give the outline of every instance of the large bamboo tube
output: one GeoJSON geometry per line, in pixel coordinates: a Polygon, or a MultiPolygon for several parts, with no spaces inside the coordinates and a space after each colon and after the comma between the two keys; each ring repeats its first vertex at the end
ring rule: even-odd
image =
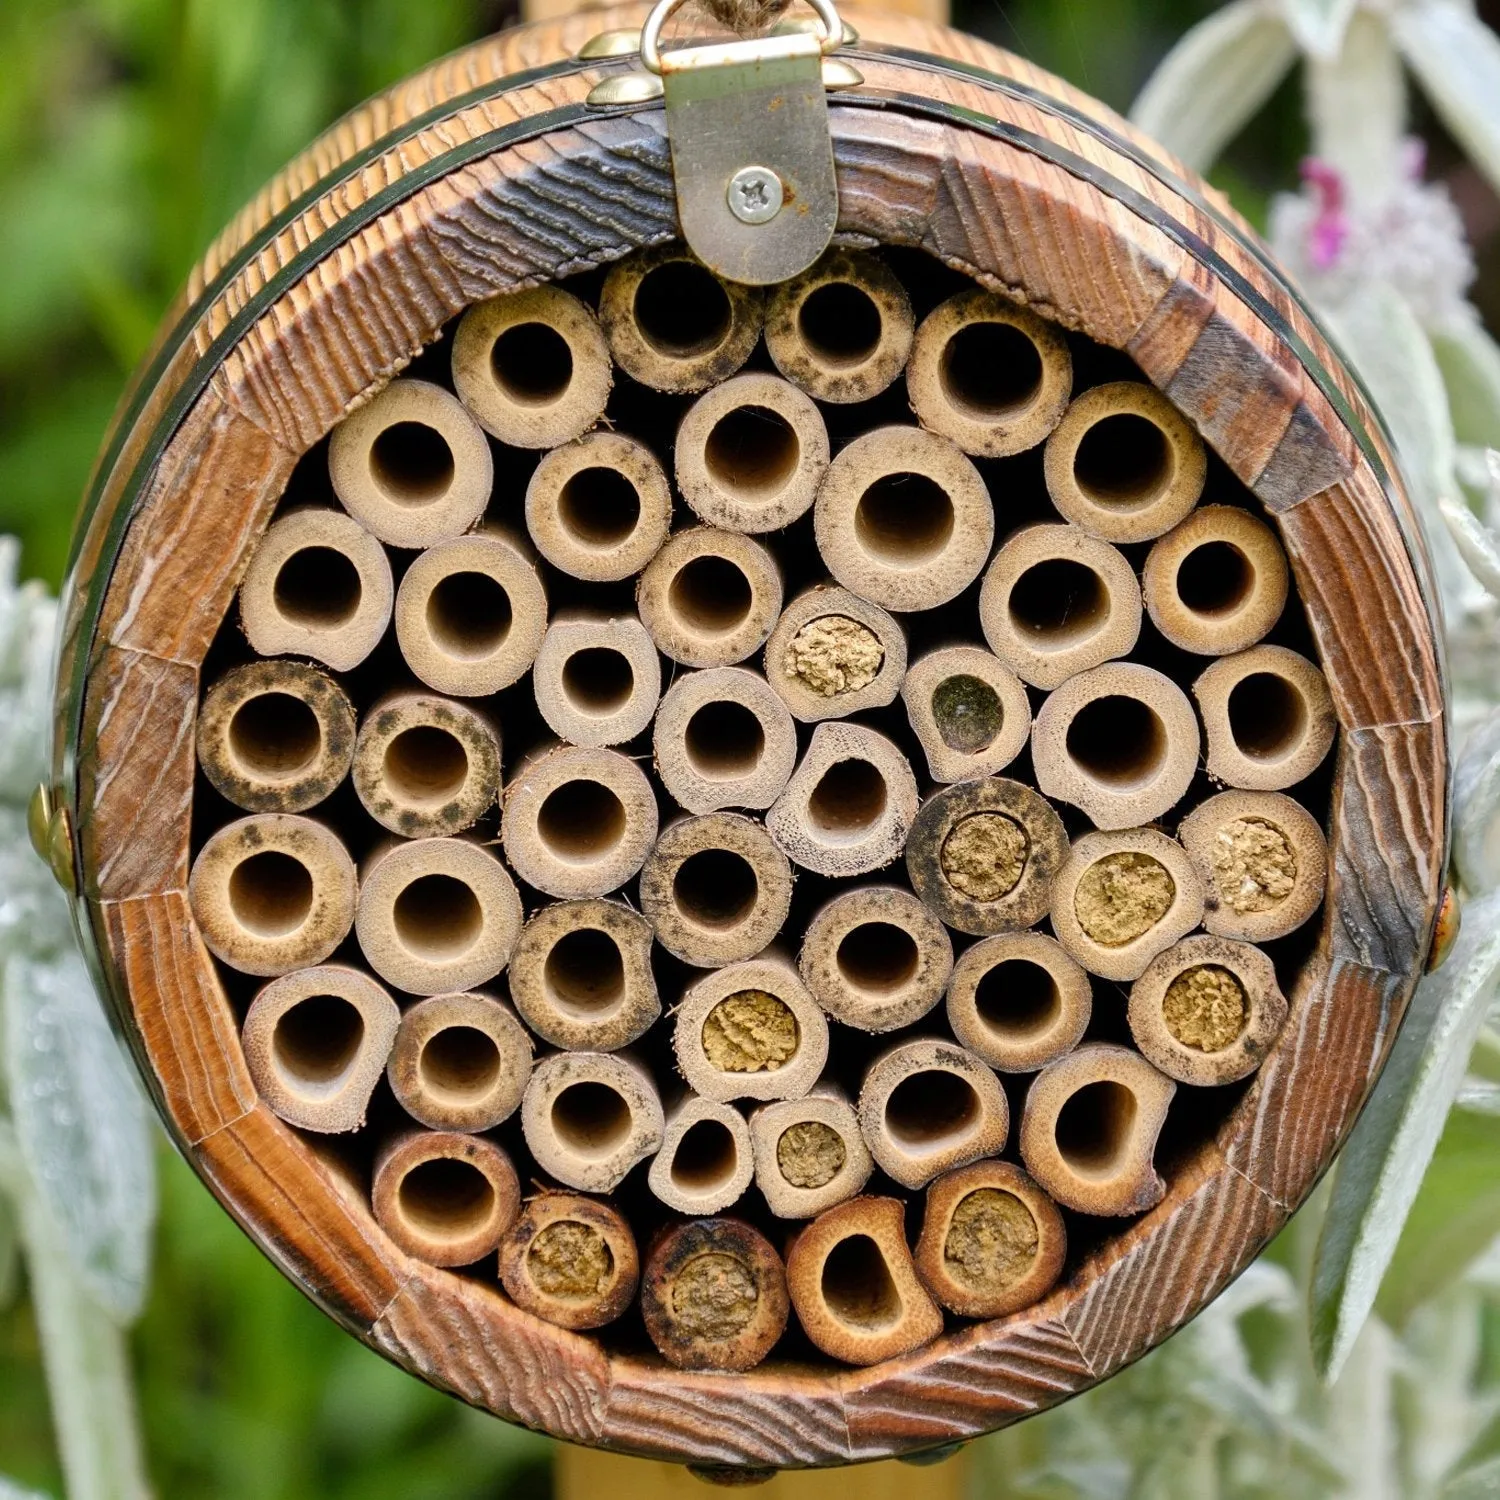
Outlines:
{"type": "Polygon", "coordinates": [[[372,1199],[377,1222],[402,1250],[419,1260],[438,1267],[471,1265],[492,1254],[518,1215],[520,1199],[519,1181],[508,1157],[500,1147],[482,1137],[459,1133],[416,1131],[399,1136],[384,1147],[375,1166],[372,1199]]]}
{"type": "Polygon", "coordinates": [[[754,1171],[753,1147],[744,1117],[730,1104],[706,1100],[687,1092],[667,1112],[662,1144],[648,1169],[648,1185],[655,1196],[669,1208],[686,1215],[714,1215],[737,1201],[750,1185],[754,1171]]]}
{"type": "Polygon", "coordinates": [[[659,1095],[649,1072],[631,1056],[622,1053],[566,1052],[544,1057],[536,1066],[522,1102],[522,1128],[526,1143],[539,1168],[564,1185],[588,1192],[612,1192],[637,1163],[655,1154],[662,1142],[664,1118],[659,1095]]]}
{"type": "Polygon", "coordinates": [[[767,641],[764,661],[767,679],[797,719],[806,723],[847,716],[891,703],[899,692],[906,672],[907,646],[905,632],[890,614],[845,589],[820,584],[799,594],[785,609],[767,641]]]}
{"type": "Polygon", "coordinates": [[[995,656],[974,646],[955,646],[932,651],[911,665],[901,690],[910,724],[924,750],[931,779],[938,782],[959,782],[993,775],[1005,769],[1027,745],[1031,727],[1030,702],[1018,676],[995,656]]]}
{"type": "Polygon", "coordinates": [[[566,742],[587,748],[611,746],[629,741],[648,728],[657,709],[661,688],[660,660],[652,640],[638,619],[575,614],[553,618],[533,666],[533,688],[537,707],[551,730],[566,742]]]}
{"type": "Polygon", "coordinates": [[[519,1307],[553,1324],[570,1329],[590,1329],[605,1326],[623,1314],[634,1299],[639,1277],[639,1261],[635,1239],[625,1218],[609,1204],[569,1193],[546,1191],[527,1201],[499,1247],[499,1274],[507,1294],[519,1307]]]}
{"type": "Polygon", "coordinates": [[[806,1220],[861,1192],[873,1170],[873,1161],[860,1133],[855,1110],[841,1089],[825,1080],[801,1099],[774,1101],[757,1106],[749,1121],[754,1153],[756,1181],[772,1214],[782,1218],[806,1220]]]}

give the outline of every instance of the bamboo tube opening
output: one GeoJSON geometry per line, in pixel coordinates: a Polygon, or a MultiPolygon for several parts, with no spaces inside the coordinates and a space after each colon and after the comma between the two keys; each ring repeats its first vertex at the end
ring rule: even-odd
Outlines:
{"type": "Polygon", "coordinates": [[[376,1163],[372,1199],[378,1223],[405,1252],[438,1267],[469,1265],[494,1252],[516,1218],[520,1207],[519,1183],[508,1157],[498,1146],[481,1138],[460,1133],[425,1131],[406,1134],[389,1145],[376,1163]]]}
{"type": "Polygon", "coordinates": [[[1085,970],[1052,938],[1033,931],[997,935],[972,946],[957,960],[948,992],[947,1015],[955,1037],[991,1067],[1009,1073],[1032,1072],[1079,1044],[1093,1012],[1091,986],[1085,970]]]}
{"type": "Polygon", "coordinates": [[[1238,748],[1249,760],[1274,761],[1284,758],[1305,737],[1309,716],[1306,701],[1289,680],[1273,672],[1259,672],[1242,677],[1229,692],[1227,707],[1230,731],[1238,748]]]}
{"type": "Polygon", "coordinates": [[[828,839],[844,842],[858,840],[879,821],[889,805],[888,787],[879,767],[866,759],[850,758],[832,763],[814,785],[807,803],[808,815],[813,826],[828,839]]]}
{"type": "Polygon", "coordinates": [[[634,1298],[640,1268],[634,1236],[622,1215],[610,1205],[570,1194],[549,1190],[529,1201],[500,1247],[499,1272],[507,1294],[523,1309],[562,1327],[578,1329],[598,1328],[620,1316],[634,1298]]]}
{"type": "Polygon", "coordinates": [[[562,692],[581,714],[604,717],[614,714],[634,695],[636,682],[629,658],[619,651],[609,647],[587,647],[571,654],[565,662],[561,677],[562,692]]]}
{"type": "Polygon", "coordinates": [[[925,1152],[947,1148],[971,1135],[980,1117],[980,1102],[973,1088],[961,1079],[943,1069],[910,1073],[898,1083],[887,1097],[884,1114],[885,1130],[901,1145],[925,1152]]]}
{"type": "Polygon", "coordinates": [[[660,651],[687,666],[714,667],[741,661],[764,643],[782,610],[783,585],[777,562],[763,546],[741,533],[701,527],[673,535],[643,573],[637,595],[640,617],[660,651]]]}
{"type": "Polygon", "coordinates": [[[750,709],[733,700],[719,700],[703,704],[688,720],[683,737],[683,745],[689,762],[699,775],[710,781],[735,780],[750,774],[759,766],[766,749],[766,737],[760,721],[750,709]]]}
{"type": "Polygon", "coordinates": [[[449,801],[461,791],[470,774],[469,758],[461,742],[451,732],[433,725],[419,725],[401,732],[389,742],[382,763],[385,779],[395,795],[414,807],[425,809],[435,808],[449,801]]]}
{"type": "Polygon", "coordinates": [[[1087,497],[1102,507],[1135,510],[1151,501],[1171,475],[1171,450],[1161,429],[1143,416],[1127,412],[1101,418],[1084,433],[1074,456],[1074,478],[1087,497]]]}
{"type": "Polygon", "coordinates": [[[1071,559],[1058,557],[1041,561],[1022,573],[1012,588],[1008,604],[1010,620],[1019,633],[1037,638],[1054,649],[1077,644],[1095,634],[1109,617],[1110,603],[1106,585],[1094,569],[1071,559]]]}
{"type": "Polygon", "coordinates": [[[1254,577],[1249,560],[1239,548],[1226,541],[1211,541],[1194,548],[1182,561],[1177,576],[1177,591],[1184,605],[1193,612],[1210,616],[1232,614],[1242,607],[1253,589],[1254,577]]]}
{"type": "Polygon", "coordinates": [[[559,1141],[571,1151],[584,1158],[598,1160],[609,1157],[627,1140],[632,1130],[633,1116],[628,1102],[617,1090],[605,1082],[583,1081],[565,1087],[553,1100],[550,1113],[551,1128],[559,1141]]]}
{"type": "Polygon", "coordinates": [[[1004,961],[984,973],[975,989],[974,1002],[978,1018],[990,1031],[1020,1042],[1028,1042],[1051,1031],[1062,1016],[1062,992],[1054,976],[1044,966],[1028,960],[1013,959],[1004,961]]]}
{"type": "Polygon", "coordinates": [[[762,499],[780,491],[797,468],[802,449],[796,430],[781,414],[766,406],[748,405],[731,409],[713,425],[704,446],[704,461],[710,475],[723,487],[738,490],[750,497],[762,499]]]}
{"type": "Polygon", "coordinates": [[[650,725],[659,701],[661,676],[658,651],[638,619],[579,614],[560,616],[552,621],[534,664],[532,684],[537,706],[548,726],[565,741],[586,748],[600,748],[631,740],[650,725]]]}
{"type": "Polygon", "coordinates": [[[824,1261],[818,1290],[829,1310],[838,1320],[867,1332],[882,1332],[898,1323],[904,1313],[904,1304],[881,1249],[869,1235],[853,1234],[839,1241],[824,1261]]]}
{"type": "Polygon", "coordinates": [[[455,465],[451,447],[436,429],[418,421],[404,421],[391,424],[378,434],[369,449],[369,464],[374,481],[398,504],[425,505],[438,498],[447,490],[454,477],[455,465]]]}
{"type": "Polygon", "coordinates": [[[276,607],[287,621],[308,630],[334,630],[349,623],[358,612],[363,592],[359,569],[345,553],[332,547],[313,545],[292,552],[276,572],[273,587],[273,599],[276,607]]]}
{"type": "Polygon", "coordinates": [[[651,1073],[626,1054],[576,1051],[555,1053],[537,1063],[522,1103],[522,1129],[527,1144],[539,1168],[566,1185],[584,1191],[611,1192],[638,1162],[657,1153],[663,1141],[664,1113],[651,1073]]]}
{"type": "Polygon", "coordinates": [[[720,347],[729,335],[734,315],[724,284],[701,264],[685,258],[666,261],[651,268],[640,279],[634,292],[633,313],[641,335],[660,353],[678,360],[692,360],[720,347]]]}
{"type": "Polygon", "coordinates": [[[691,560],[676,573],[668,592],[668,606],[694,633],[707,636],[722,636],[739,630],[748,618],[753,604],[753,587],[743,569],[730,559],[713,555],[704,555],[691,560]]]}
{"type": "Polygon", "coordinates": [[[917,472],[896,472],[880,476],[864,490],[856,504],[854,520],[855,534],[869,554],[893,568],[915,569],[941,555],[954,533],[955,517],[952,499],[933,478],[917,472]]]}
{"type": "Polygon", "coordinates": [[[731,1131],[718,1119],[705,1118],[694,1123],[683,1136],[671,1160],[670,1175],[674,1184],[685,1191],[695,1195],[719,1189],[732,1180],[740,1164],[740,1154],[731,1131]]]}
{"type": "Polygon", "coordinates": [[[455,1103],[465,1103],[488,1092],[499,1074],[501,1059],[499,1049],[486,1033],[470,1026],[451,1026],[435,1033],[422,1049],[417,1066],[425,1090],[433,1095],[455,1103]]]}
{"type": "Polygon", "coordinates": [[[690,856],[680,865],[672,883],[672,901],[679,911],[695,925],[722,932],[737,927],[754,911],[760,895],[760,887],[754,867],[738,853],[721,849],[703,849],[690,856]]]}
{"type": "Polygon", "coordinates": [[[499,581],[485,573],[460,571],[447,574],[437,581],[428,597],[425,621],[432,639],[441,651],[460,661],[479,661],[491,656],[503,647],[511,631],[514,613],[510,596],[499,581]]]}
{"type": "Polygon", "coordinates": [[[477,1168],[466,1162],[444,1158],[436,1158],[417,1164],[402,1178],[398,1191],[399,1212],[419,1234],[435,1239],[465,1240],[484,1228],[494,1214],[496,1198],[493,1186],[477,1168]]]}
{"type": "Polygon", "coordinates": [[[1095,1180],[1113,1178],[1129,1155],[1138,1111],[1137,1099],[1133,1092],[1118,1082],[1103,1080],[1086,1085],[1071,1095],[1059,1113],[1055,1127],[1057,1150],[1065,1166],[1078,1176],[1095,1180]]]}
{"type": "Polygon", "coordinates": [[[580,469],[564,482],[556,497],[557,519],[572,539],[582,546],[602,550],[620,547],[631,537],[640,523],[641,503],[639,492],[624,475],[615,470],[600,466],[580,469]]]}
{"type": "Polygon", "coordinates": [[[291,1083],[303,1090],[320,1094],[337,1090],[363,1049],[366,1031],[364,1019],[359,1010],[345,998],[332,994],[310,996],[284,1012],[273,1034],[273,1055],[277,1067],[291,1083]]]}
{"type": "Polygon", "coordinates": [[[562,935],[548,953],[543,970],[543,981],[554,1004],[578,1018],[585,1019],[615,1009],[626,996],[625,964],[618,945],[608,933],[593,928],[583,928],[562,935]]]}
{"type": "Polygon", "coordinates": [[[537,832],[543,846],[553,857],[566,863],[595,863],[620,847],[627,825],[625,806],[613,790],[599,782],[580,778],[564,783],[546,796],[537,818],[537,832]]]}
{"type": "Polygon", "coordinates": [[[1207,741],[1207,770],[1232,787],[1264,791],[1279,791],[1305,778],[1322,762],[1332,745],[1338,726],[1324,675],[1309,660],[1283,647],[1261,645],[1215,662],[1202,673],[1193,686],[1203,715],[1207,741]]]}
{"type": "Polygon", "coordinates": [[[998,692],[991,684],[969,674],[957,674],[941,679],[931,693],[930,712],[933,725],[947,747],[959,753],[972,755],[988,748],[997,736],[1004,722],[1003,707],[998,692]]]}
{"type": "Polygon", "coordinates": [[[653,1194],[670,1208],[685,1214],[715,1214],[739,1199],[751,1183],[754,1170],[752,1144],[746,1121],[733,1106],[686,1094],[668,1114],[662,1145],[648,1171],[648,1184],[653,1194]]]}
{"type": "Polygon", "coordinates": [[[1167,734],[1161,719],[1148,703],[1125,695],[1111,694],[1088,701],[1074,717],[1068,727],[1065,742],[1069,756],[1087,775],[1112,788],[1131,789],[1151,782],[1161,773],[1167,756],[1167,734]]]}
{"type": "Polygon", "coordinates": [[[944,346],[940,362],[940,377],[946,395],[957,404],[986,415],[1002,416],[1030,405],[1039,393],[1043,377],[1043,362],[1036,344],[1018,326],[982,321],[961,327],[944,346]]]}
{"type": "Polygon", "coordinates": [[[508,328],[495,340],[490,353],[491,374],[497,387],[517,406],[546,406],[555,404],[566,394],[574,376],[574,358],[567,342],[556,329],[540,321],[519,323],[508,328]]]}
{"type": "Polygon", "coordinates": [[[228,901],[231,914],[253,936],[265,939],[281,938],[296,932],[305,922],[312,909],[315,891],[312,875],[301,861],[286,853],[269,850],[248,857],[235,866],[228,880],[228,901]]]}
{"type": "Polygon", "coordinates": [[[395,900],[393,912],[393,928],[397,940],[416,957],[435,963],[449,962],[470,952],[482,934],[484,923],[483,911],[473,890],[462,881],[446,874],[435,873],[418,877],[405,886],[395,900]]]}
{"type": "Polygon", "coordinates": [[[882,337],[883,325],[879,308],[863,288],[847,282],[831,282],[815,288],[802,303],[797,316],[798,331],[811,352],[822,362],[835,370],[861,365],[871,358],[882,337]]]}
{"type": "Polygon", "coordinates": [[[914,938],[904,929],[888,922],[866,922],[850,929],[839,943],[835,955],[835,962],[840,974],[847,983],[870,994],[882,997],[890,996],[907,986],[919,969],[920,951],[914,938]]]}
{"type": "Polygon", "coordinates": [[[228,746],[244,775],[265,781],[296,780],[319,759],[324,744],[320,725],[314,710],[300,699],[283,692],[269,692],[247,699],[232,713],[228,728],[228,746]]]}

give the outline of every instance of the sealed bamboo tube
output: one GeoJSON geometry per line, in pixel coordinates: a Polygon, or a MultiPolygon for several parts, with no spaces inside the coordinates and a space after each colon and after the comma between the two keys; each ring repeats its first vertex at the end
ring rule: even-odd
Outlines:
{"type": "Polygon", "coordinates": [[[664,1118],[659,1095],[649,1072],[633,1058],[623,1053],[563,1052],[544,1057],[536,1066],[522,1102],[522,1131],[538,1168],[565,1185],[586,1192],[611,1193],[637,1163],[655,1154],[662,1142],[664,1118]]]}
{"type": "Polygon", "coordinates": [[[885,706],[894,701],[906,673],[907,647],[905,632],[889,613],[842,588],[821,584],[801,593],[787,606],[767,641],[764,661],[767,679],[799,722],[816,722],[885,706]]]}
{"type": "Polygon", "coordinates": [[[1004,770],[1026,746],[1031,728],[1030,702],[1018,676],[994,655],[973,646],[954,646],[930,652],[911,666],[901,689],[910,726],[924,749],[930,776],[936,782],[957,782],[989,776],[1004,770]]]}
{"type": "Polygon", "coordinates": [[[519,895],[506,867],[481,844],[464,838],[432,838],[392,844],[376,851],[364,864],[355,926],[362,953],[376,973],[394,987],[416,995],[457,994],[487,983],[506,966],[520,930],[522,914],[519,895]]]}
{"type": "Polygon", "coordinates": [[[976,287],[948,299],[927,316],[917,329],[907,370],[907,390],[912,407],[923,426],[952,440],[970,455],[994,458],[1014,455],[1045,441],[1061,419],[1072,393],[1072,359],[1062,330],[1012,301],[976,287]]]}
{"type": "Polygon", "coordinates": [[[207,691],[197,717],[196,748],[199,763],[215,790],[237,806],[251,812],[303,812],[327,798],[348,773],[355,750],[355,717],[347,695],[330,677],[313,667],[293,661],[254,661],[227,672],[207,691]]]}
{"type": "Polygon", "coordinates": [[[499,1274],[506,1292],[516,1305],[554,1325],[577,1330],[599,1328],[617,1319],[633,1302],[639,1278],[639,1259],[635,1239],[625,1218],[609,1204],[569,1193],[546,1191],[529,1200],[499,1246],[499,1274]]]}
{"type": "Polygon", "coordinates": [[[444,1267],[471,1265],[492,1254],[518,1215],[520,1200],[519,1182],[509,1158],[500,1147],[482,1137],[459,1133],[418,1131],[402,1135],[386,1145],[376,1162],[371,1198],[377,1222],[402,1250],[429,1265],[444,1267]]]}
{"type": "Polygon", "coordinates": [[[338,1134],[361,1129],[372,1092],[381,1077],[396,1036],[401,1014],[388,992],[366,974],[343,965],[328,964],[299,970],[273,980],[259,991],[246,1014],[242,1035],[246,1063],[259,1096],[278,1116],[301,1129],[338,1134]]]}
{"type": "Polygon", "coordinates": [[[750,1134],[743,1116],[730,1104],[706,1100],[687,1092],[667,1113],[662,1144],[648,1169],[648,1185],[653,1194],[669,1208],[686,1215],[714,1215],[737,1201],[749,1187],[755,1169],[750,1134]]]}
{"type": "Polygon", "coordinates": [[[254,814],[229,823],[210,837],[194,860],[189,880],[188,899],[206,946],[230,967],[258,977],[272,977],[324,962],[344,939],[355,919],[356,867],[342,841],[322,823],[298,815],[254,814]]]}
{"type": "Polygon", "coordinates": [[[502,442],[521,448],[551,448],[582,436],[603,414],[613,381],[609,351],[594,314],[576,297],[556,286],[541,285],[472,306],[459,323],[453,344],[452,375],[459,397],[488,432],[502,442]]]}
{"type": "Polygon", "coordinates": [[[642,869],[639,886],[641,907],[662,947],[682,961],[700,967],[718,967],[750,959],[770,945],[781,931],[792,905],[793,879],[789,861],[759,822],[736,813],[719,812],[670,822],[642,869]]]}
{"type": "Polygon", "coordinates": [[[814,508],[816,546],[830,574],[849,590],[887,609],[907,612],[931,609],[951,601],[978,577],[989,557],[995,530],[994,510],[987,487],[973,463],[949,440],[913,426],[875,428],[845,445],[831,464],[814,508]]]}
{"type": "Polygon", "coordinates": [[[483,516],[493,488],[493,461],[486,435],[461,402],[441,386],[410,378],[396,380],[336,426],[330,439],[328,463],[333,487],[344,508],[376,538],[395,547],[421,549],[466,533],[483,516]]]}
{"type": "Polygon", "coordinates": [[[556,617],[547,630],[533,667],[533,689],[537,706],[548,727],[563,740],[587,749],[622,744],[646,730],[655,714],[661,691],[660,661],[655,646],[638,619],[572,614],[556,617]]]}
{"type": "Polygon", "coordinates": [[[1044,469],[1048,492],[1063,517],[1105,541],[1123,543],[1146,541],[1165,534],[1186,518],[1201,495],[1208,467],[1203,441],[1167,398],[1144,383],[1124,381],[1094,387],[1075,398],[1045,446],[1044,469]]]}
{"type": "Polygon", "coordinates": [[[750,1369],[764,1360],[784,1332],[790,1311],[785,1267],[768,1240],[751,1226],[733,1218],[699,1219],[667,1230],[647,1254],[641,1282],[641,1310],[650,1339],[668,1362],[681,1369],[739,1371],[750,1369]]]}
{"type": "Polygon", "coordinates": [[[754,1109],[749,1120],[755,1160],[756,1181],[772,1214],[782,1218],[808,1219],[862,1192],[875,1166],[859,1130],[855,1109],[838,1085],[824,1081],[801,1099],[768,1102],[754,1109]]]}
{"type": "Polygon", "coordinates": [[[1055,1060],[1037,1076],[1027,1092],[1018,1145],[1030,1175],[1056,1202],[1082,1213],[1103,1216],[1135,1215],[1152,1207],[1165,1195],[1165,1184],[1154,1165],[1155,1145],[1177,1086],[1137,1053],[1119,1046],[1095,1042],[1055,1060]]]}
{"type": "Polygon", "coordinates": [[[997,934],[969,947],[955,964],[947,995],[947,1016],[955,1038],[992,1068],[1005,1073],[1032,1073],[1080,1043],[1092,1017],[1092,990],[1088,975],[1055,939],[1036,931],[997,934]]]}
{"type": "Polygon", "coordinates": [[[507,1004],[484,993],[438,995],[418,1002],[404,1013],[388,1065],[388,1079],[396,1099],[416,1121],[433,1129],[466,1132],[488,1131],[510,1117],[519,1106],[532,1069],[532,1041],[507,1004]]]}
{"type": "Polygon", "coordinates": [[[259,656],[307,655],[335,670],[347,672],[364,660],[377,645],[390,621],[395,591],[389,561],[379,541],[349,516],[334,510],[304,509],[289,512],[271,525],[254,552],[239,591],[240,621],[249,644],[259,656]]]}

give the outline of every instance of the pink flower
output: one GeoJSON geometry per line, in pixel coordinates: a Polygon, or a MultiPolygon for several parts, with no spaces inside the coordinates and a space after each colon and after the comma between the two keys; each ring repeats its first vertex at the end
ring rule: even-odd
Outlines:
{"type": "Polygon", "coordinates": [[[1317,199],[1318,211],[1309,228],[1309,256],[1314,267],[1322,272],[1328,270],[1337,264],[1351,230],[1345,208],[1345,186],[1342,174],[1330,164],[1318,158],[1306,158],[1301,165],[1300,175],[1317,199]]]}

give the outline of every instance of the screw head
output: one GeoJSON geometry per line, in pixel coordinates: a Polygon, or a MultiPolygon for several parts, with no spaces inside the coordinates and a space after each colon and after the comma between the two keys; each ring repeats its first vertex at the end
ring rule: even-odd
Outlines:
{"type": "Polygon", "coordinates": [[[772,169],[757,164],[740,168],[730,179],[727,191],[728,206],[736,218],[747,224],[756,225],[768,222],[780,212],[784,201],[784,191],[782,181],[772,169]]]}

